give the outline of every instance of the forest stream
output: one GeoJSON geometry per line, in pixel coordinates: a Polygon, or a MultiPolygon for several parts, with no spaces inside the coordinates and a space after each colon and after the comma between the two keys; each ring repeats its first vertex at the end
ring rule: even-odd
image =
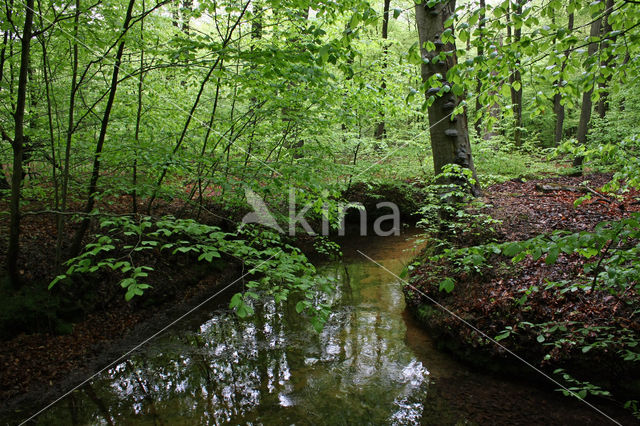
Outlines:
{"type": "Polygon", "coordinates": [[[337,278],[337,289],[330,299],[333,314],[319,335],[308,322],[295,312],[295,300],[276,308],[275,302],[264,297],[254,306],[256,314],[244,321],[227,308],[231,291],[203,308],[82,388],[57,403],[35,419],[37,424],[310,424],[608,424],[607,420],[584,404],[565,397],[558,392],[474,372],[436,349],[434,343],[406,311],[400,280],[363,257],[359,249],[397,274],[412,257],[416,232],[409,230],[399,237],[357,237],[343,243],[344,258],[319,267],[320,273],[337,278]]]}

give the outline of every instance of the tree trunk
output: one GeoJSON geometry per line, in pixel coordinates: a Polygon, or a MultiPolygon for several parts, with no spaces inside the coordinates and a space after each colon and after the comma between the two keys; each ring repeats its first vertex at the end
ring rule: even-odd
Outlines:
{"type": "Polygon", "coordinates": [[[193,12],[193,0],[183,0],[181,10],[182,14],[182,18],[181,29],[185,34],[189,35],[190,31],[190,22],[191,16],[193,12]]]}
{"type": "Polygon", "coordinates": [[[13,164],[11,188],[10,211],[9,242],[6,263],[9,279],[14,288],[19,288],[20,280],[17,264],[19,252],[20,224],[20,202],[23,158],[25,137],[24,132],[24,122],[27,86],[32,31],[34,0],[26,0],[25,7],[25,20],[21,43],[21,57],[16,106],[14,117],[15,129],[12,143],[13,155],[13,164]]]}
{"type": "MultiPolygon", "coordinates": [[[[118,85],[118,77],[125,45],[125,38],[123,37],[119,44],[114,63],[110,88],[109,95],[101,122],[101,126],[94,156],[93,169],[88,189],[88,197],[85,212],[88,215],[94,208],[97,188],[97,184],[99,177],[102,151],[105,140],[111,112],[113,105],[118,85]]],[[[85,217],[82,221],[80,227],[75,235],[71,250],[71,256],[77,256],[81,249],[82,241],[90,223],[90,217],[85,217]]],[[[132,15],[135,0],[130,0],[128,6],[123,26],[123,35],[128,30],[132,15]]]]}
{"type": "MultiPolygon", "coordinates": [[[[440,174],[446,164],[456,164],[472,171],[476,183],[470,187],[474,195],[480,194],[469,141],[466,112],[463,112],[452,118],[452,113],[461,100],[450,90],[439,97],[442,88],[430,88],[426,93],[427,101],[433,96],[433,101],[428,108],[428,113],[430,125],[430,135],[435,174],[440,174]]],[[[455,8],[455,0],[450,0],[437,3],[432,7],[428,7],[426,3],[416,4],[416,20],[423,63],[421,67],[422,78],[425,82],[438,73],[441,77],[439,81],[444,86],[452,87],[446,79],[448,71],[456,64],[455,47],[453,43],[443,43],[440,38],[445,29],[444,24],[452,15],[455,8]],[[437,56],[442,52],[455,52],[447,56],[446,60],[433,62],[433,58],[437,56]],[[426,50],[426,42],[431,42],[436,46],[435,51],[430,52],[426,50]]]]}
{"type": "MultiPolygon", "coordinates": [[[[591,97],[593,93],[593,86],[588,91],[583,93],[583,97],[580,117],[577,134],[577,139],[579,143],[583,145],[586,144],[586,139],[589,128],[592,111],[592,101],[591,97]]],[[[590,35],[591,38],[596,38],[600,36],[602,24],[602,16],[591,24],[590,35]]],[[[596,53],[598,49],[598,42],[592,42],[589,43],[588,50],[588,57],[593,57],[596,53]]],[[[583,161],[583,156],[578,156],[574,159],[573,166],[580,167],[583,161]]]]}
{"type": "MultiPolygon", "coordinates": [[[[134,141],[135,145],[134,150],[134,155],[132,167],[132,190],[131,194],[132,198],[132,212],[136,214],[138,210],[137,203],[137,183],[138,175],[137,171],[138,167],[139,137],[142,114],[143,100],[144,68],[144,17],[140,22],[140,41],[141,45],[140,58],[140,73],[138,81],[138,85],[136,119],[134,137],[134,141]]],[[[142,0],[142,10],[144,13],[145,7],[145,0],[142,0]]]]}
{"type": "Polygon", "coordinates": [[[58,178],[56,169],[58,168],[56,156],[54,129],[52,105],[52,94],[50,77],[49,72],[49,64],[46,41],[43,37],[41,40],[43,73],[45,86],[45,91],[47,106],[47,114],[50,143],[51,155],[51,166],[52,180],[54,187],[54,208],[56,211],[59,207],[59,191],[58,178]]]}
{"type": "MultiPolygon", "coordinates": [[[[514,69],[509,79],[511,86],[511,96],[514,119],[514,141],[517,147],[522,145],[522,82],[520,70],[521,64],[519,58],[514,65],[514,69]],[[514,88],[514,84],[518,86],[518,89],[514,88]]],[[[522,33],[521,27],[519,26],[513,29],[514,41],[517,45],[520,42],[522,33]]],[[[522,15],[523,3],[527,0],[517,0],[517,5],[515,10],[515,14],[522,15]]]]}
{"type": "MultiPolygon", "coordinates": [[[[609,93],[606,89],[611,79],[611,74],[604,77],[604,81],[599,83],[600,93],[600,98],[597,107],[598,114],[600,118],[604,118],[609,107],[608,102],[609,93]]],[[[613,29],[609,19],[612,10],[614,6],[614,0],[607,0],[605,16],[603,18],[603,29],[602,34],[605,35],[609,34],[613,29]]],[[[606,56],[601,67],[606,69],[610,67],[612,56],[612,52],[605,52],[606,56]]],[[[605,50],[609,45],[615,43],[616,37],[612,37],[612,40],[603,40],[602,43],[601,50],[605,50]]]]}
{"type": "MultiPolygon", "coordinates": [[[[564,53],[564,59],[562,63],[560,75],[556,83],[556,88],[557,92],[554,96],[554,110],[556,117],[554,136],[554,140],[556,145],[562,140],[565,115],[565,109],[561,102],[562,98],[562,94],[560,92],[560,88],[563,83],[564,73],[570,52],[568,48],[564,53]]],[[[574,14],[570,13],[568,17],[568,31],[570,34],[573,30],[574,22],[574,14]]]]}
{"type": "MultiPolygon", "coordinates": [[[[8,29],[3,32],[3,42],[2,47],[0,51],[0,92],[2,89],[2,84],[4,73],[4,65],[6,61],[6,48],[8,43],[12,43],[12,39],[10,30],[8,29]]],[[[6,19],[11,20],[12,18],[13,0],[11,0],[7,9],[6,10],[6,19]]]]}
{"type": "MultiPolygon", "coordinates": [[[[485,8],[486,8],[485,0],[479,0],[479,6],[480,10],[478,28],[478,39],[477,56],[480,57],[484,55],[484,29],[485,25],[484,21],[486,14],[485,8]]],[[[478,137],[482,137],[483,130],[482,121],[482,115],[477,113],[481,111],[482,107],[479,94],[481,93],[482,87],[482,79],[478,78],[476,90],[476,115],[478,115],[474,124],[475,130],[478,137]]]]}
{"type": "MultiPolygon", "coordinates": [[[[74,40],[72,50],[72,69],[67,128],[64,161],[62,173],[62,182],[60,200],[60,206],[62,213],[66,212],[68,188],[71,147],[72,143],[74,128],[75,99],[77,88],[78,64],[78,34],[80,11],[80,0],[75,0],[74,28],[74,40]]],[[[57,234],[55,259],[56,271],[59,272],[59,268],[62,260],[62,246],[64,235],[65,218],[63,214],[59,214],[57,218],[57,234]]]]}
{"type": "MultiPolygon", "coordinates": [[[[384,0],[382,30],[383,49],[382,76],[381,91],[384,93],[386,89],[385,71],[388,65],[388,46],[387,42],[388,36],[388,26],[389,20],[390,0],[384,0]]],[[[377,139],[382,139],[386,133],[384,117],[385,113],[382,110],[380,113],[382,120],[377,124],[374,136],[377,139]]]]}

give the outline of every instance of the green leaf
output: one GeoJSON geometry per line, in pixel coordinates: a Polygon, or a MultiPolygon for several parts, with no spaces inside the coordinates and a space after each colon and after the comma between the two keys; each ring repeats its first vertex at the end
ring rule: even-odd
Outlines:
{"type": "Polygon", "coordinates": [[[51,282],[48,287],[49,290],[57,283],[62,280],[66,278],[67,278],[67,276],[63,274],[55,277],[51,282]]]}
{"type": "Polygon", "coordinates": [[[550,265],[555,264],[558,258],[560,251],[559,247],[557,246],[552,246],[554,247],[550,248],[545,260],[545,264],[550,265]]]}
{"type": "Polygon", "coordinates": [[[439,287],[439,291],[445,291],[450,294],[453,290],[455,286],[455,281],[448,277],[446,278],[440,282],[439,287]]]}
{"type": "Polygon", "coordinates": [[[327,63],[329,55],[330,45],[325,45],[321,47],[319,51],[319,56],[322,64],[323,63],[327,63]]]}
{"type": "Polygon", "coordinates": [[[321,333],[324,327],[324,321],[320,318],[317,316],[311,318],[311,323],[314,329],[317,333],[321,333]]]}
{"type": "Polygon", "coordinates": [[[504,255],[508,257],[513,257],[520,253],[523,249],[523,247],[521,243],[517,242],[514,242],[507,244],[507,246],[502,249],[503,256],[504,255]]]}
{"type": "Polygon", "coordinates": [[[234,308],[241,305],[243,303],[242,294],[243,293],[236,293],[231,299],[230,301],[229,308],[233,309],[234,308]]]}
{"type": "Polygon", "coordinates": [[[208,262],[212,261],[215,256],[215,258],[219,258],[221,257],[218,251],[209,251],[204,253],[203,253],[198,257],[198,261],[205,260],[208,262]]]}
{"type": "Polygon", "coordinates": [[[506,331],[502,333],[495,337],[495,340],[498,341],[502,340],[510,336],[511,332],[510,331],[506,331]]]}

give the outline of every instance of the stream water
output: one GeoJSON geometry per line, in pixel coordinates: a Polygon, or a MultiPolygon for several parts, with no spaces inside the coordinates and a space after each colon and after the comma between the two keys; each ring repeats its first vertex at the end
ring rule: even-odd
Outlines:
{"type": "Polygon", "coordinates": [[[321,333],[316,333],[308,322],[295,312],[294,305],[277,307],[272,300],[256,305],[256,314],[248,320],[241,320],[227,308],[229,294],[214,301],[81,389],[73,393],[36,418],[37,424],[164,424],[171,425],[212,424],[294,424],[298,425],[391,424],[610,424],[598,413],[551,390],[545,390],[473,372],[436,350],[430,339],[406,312],[401,286],[397,279],[357,253],[358,248],[397,274],[412,256],[411,232],[400,237],[376,237],[352,238],[343,246],[344,258],[320,268],[321,273],[337,278],[337,290],[330,300],[333,306],[331,317],[321,333]]]}

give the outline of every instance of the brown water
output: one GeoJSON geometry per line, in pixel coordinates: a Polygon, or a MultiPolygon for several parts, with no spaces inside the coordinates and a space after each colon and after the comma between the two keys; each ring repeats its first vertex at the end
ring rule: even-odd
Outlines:
{"type": "Polygon", "coordinates": [[[343,259],[320,268],[321,273],[337,278],[338,288],[329,300],[333,307],[331,316],[322,333],[316,333],[308,322],[295,313],[294,304],[277,306],[271,299],[255,306],[256,316],[243,321],[227,309],[228,295],[196,313],[184,323],[151,342],[128,359],[96,378],[90,385],[75,392],[35,419],[40,424],[154,424],[181,425],[204,424],[289,424],[304,425],[399,424],[610,424],[606,419],[584,405],[553,392],[472,372],[435,349],[427,334],[406,314],[400,281],[357,253],[357,248],[398,274],[412,255],[413,242],[404,237],[371,237],[350,239],[345,246],[343,259]]]}

